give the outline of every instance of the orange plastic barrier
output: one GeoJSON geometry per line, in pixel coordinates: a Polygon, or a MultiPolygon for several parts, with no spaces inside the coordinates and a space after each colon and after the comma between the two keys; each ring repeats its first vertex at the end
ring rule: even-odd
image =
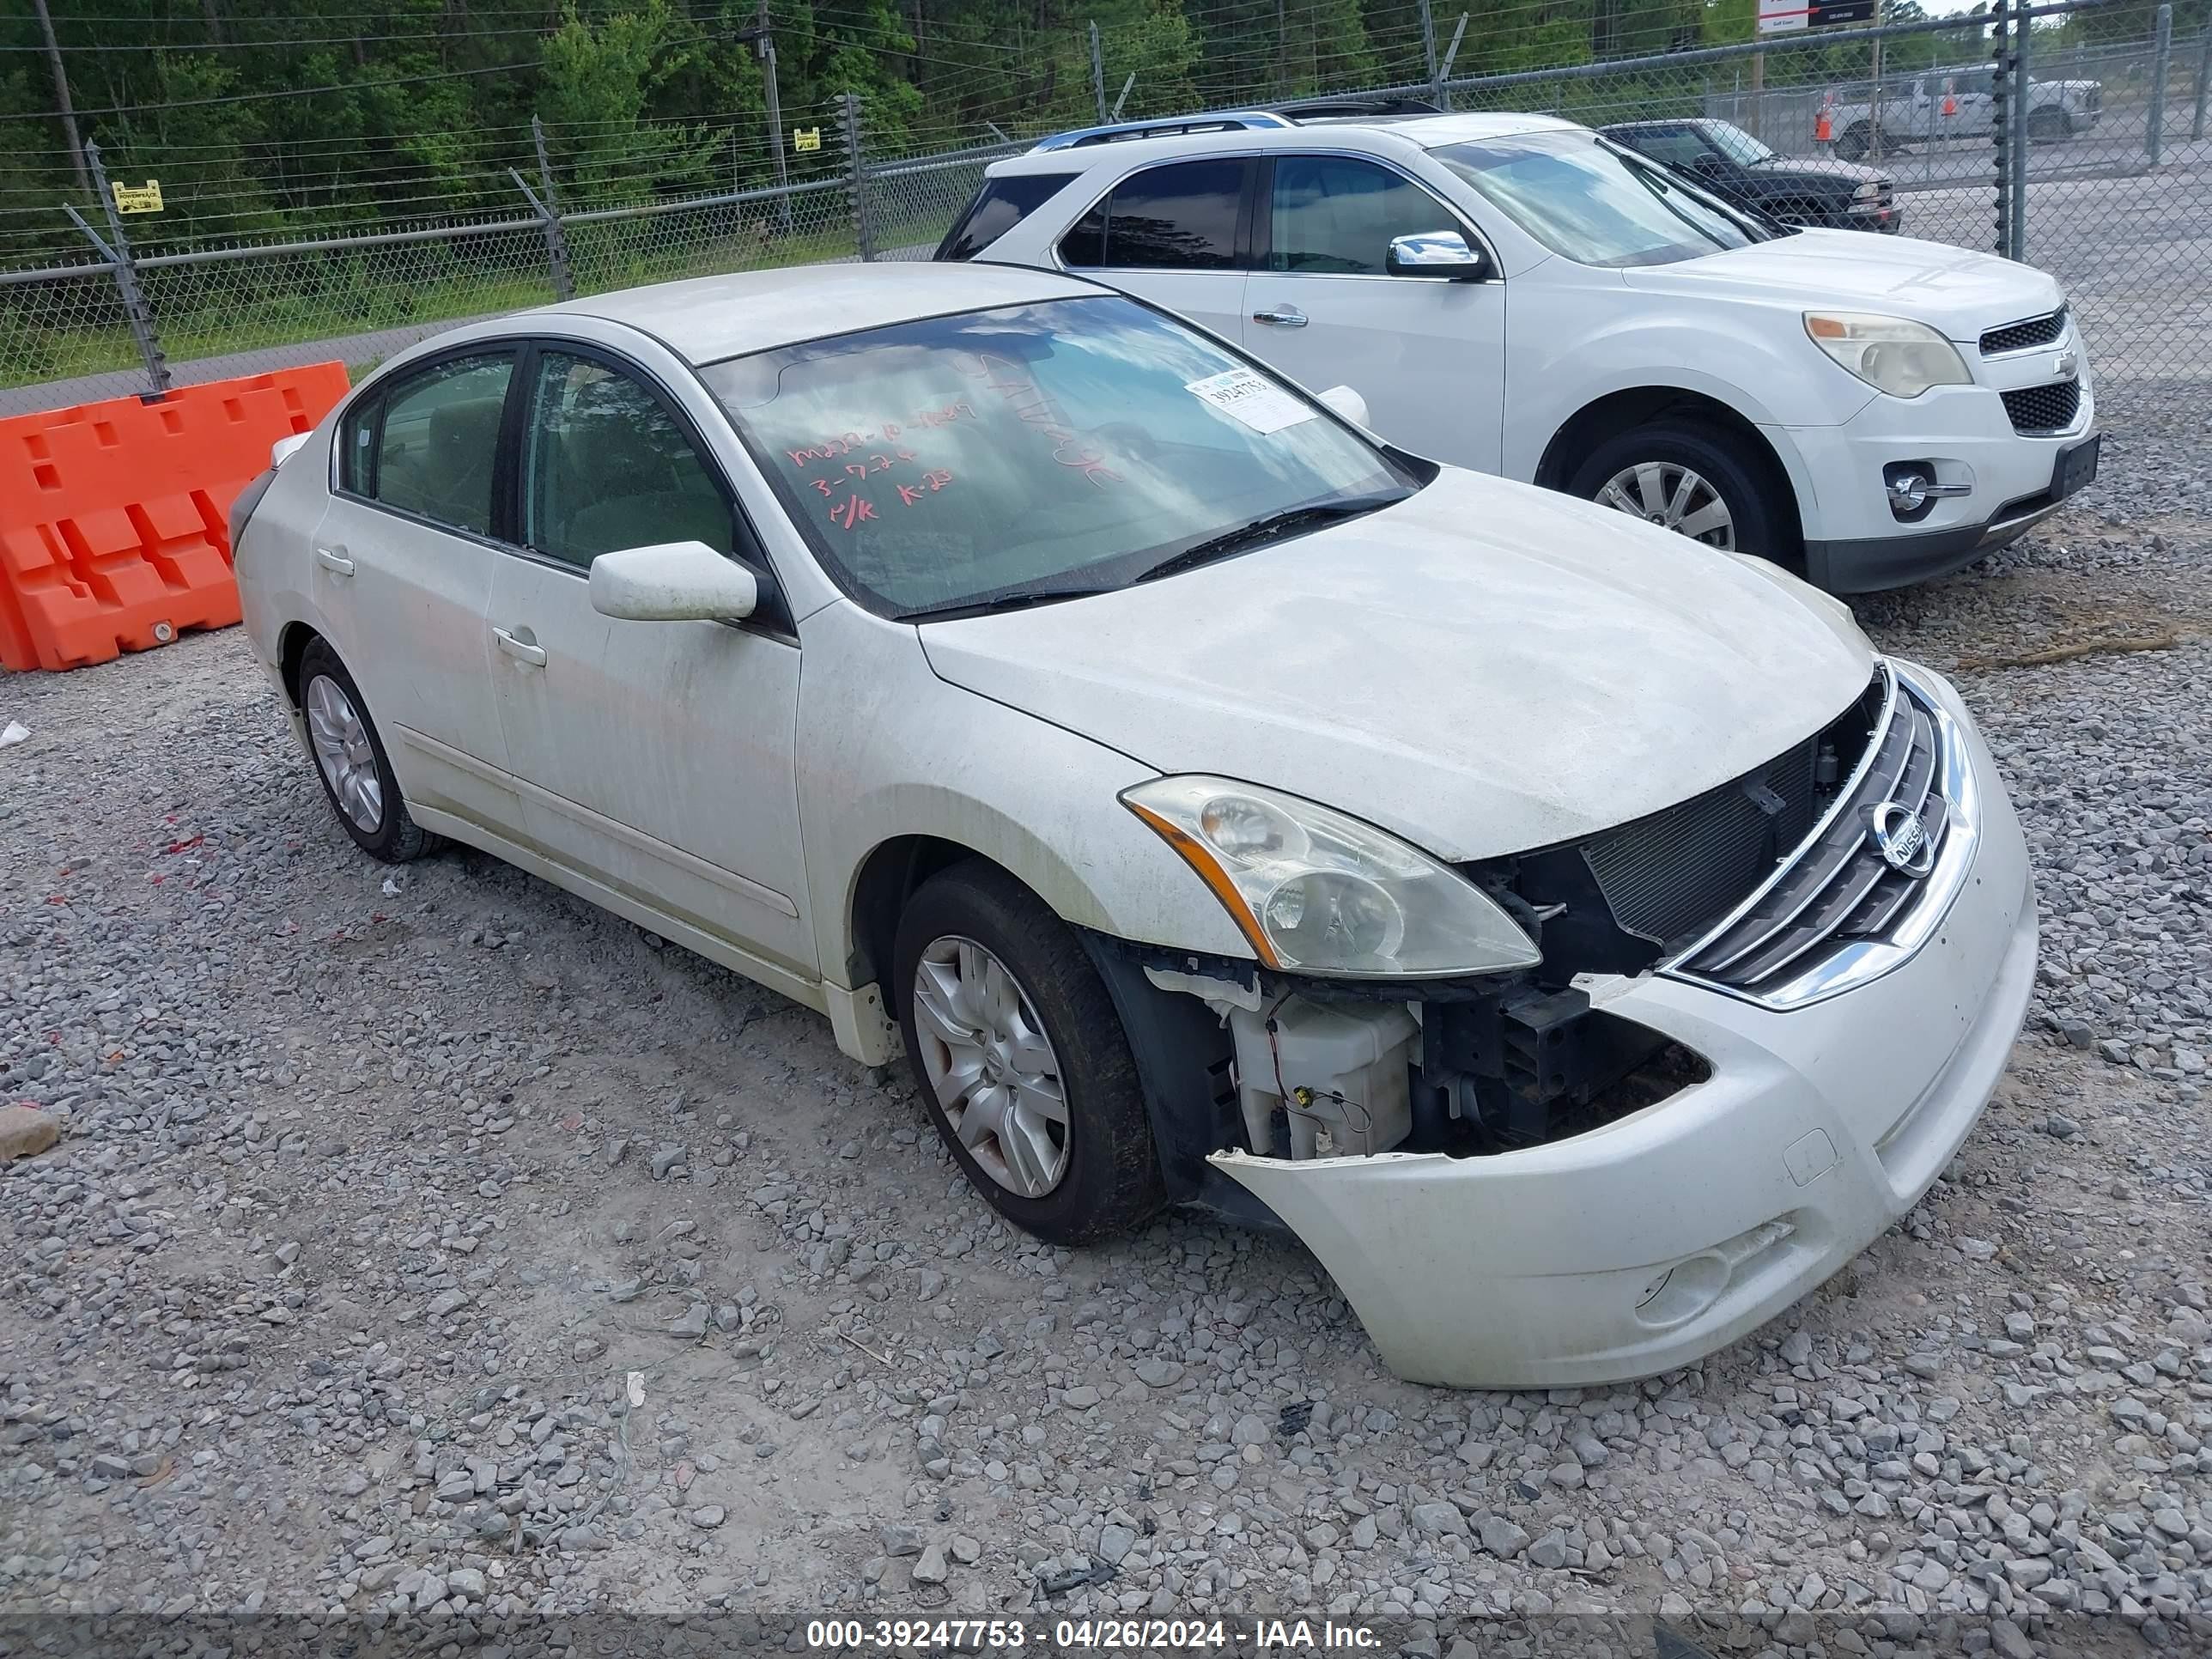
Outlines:
{"type": "Polygon", "coordinates": [[[349,389],[343,364],[331,362],[175,389],[155,403],[131,398],[0,420],[0,665],[13,670],[74,668],[168,642],[185,629],[217,628],[240,620],[228,533],[228,513],[240,489],[269,465],[270,447],[281,437],[309,431],[349,389]]]}

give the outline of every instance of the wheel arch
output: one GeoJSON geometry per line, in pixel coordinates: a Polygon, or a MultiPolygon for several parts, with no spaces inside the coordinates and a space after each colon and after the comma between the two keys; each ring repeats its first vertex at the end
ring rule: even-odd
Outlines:
{"type": "Polygon", "coordinates": [[[1783,514],[1790,546],[1802,545],[1803,526],[1798,493],[1790,469],[1759,427],[1726,402],[1706,392],[1674,386],[1647,385],[1611,391],[1589,401],[1561,424],[1547,445],[1532,480],[1541,486],[1564,491],[1583,457],[1600,443],[1662,418],[1689,421],[1716,428],[1742,446],[1744,453],[1765,477],[1783,514]]]}
{"type": "MultiPolygon", "coordinates": [[[[1224,1091],[1231,1050],[1220,1022],[1198,999],[1161,990],[1148,982],[1134,953],[1094,928],[1071,922],[1071,928],[1109,994],[1135,1064],[1161,1175],[1171,1200],[1192,1199],[1206,1183],[1206,1157],[1231,1133],[1232,1095],[1224,1091]]],[[[895,1023],[902,1017],[904,992],[890,969],[900,919],[912,895],[939,872],[973,861],[988,865],[1021,884],[1066,921],[1069,918],[1037,884],[1004,860],[958,840],[940,835],[908,834],[890,836],[872,848],[857,868],[850,887],[848,965],[855,986],[874,984],[885,1017],[895,1023]]]]}
{"type": "Polygon", "coordinates": [[[278,669],[283,687],[295,710],[301,705],[299,674],[304,655],[310,644],[324,636],[307,622],[295,620],[284,624],[278,635],[278,669]]]}

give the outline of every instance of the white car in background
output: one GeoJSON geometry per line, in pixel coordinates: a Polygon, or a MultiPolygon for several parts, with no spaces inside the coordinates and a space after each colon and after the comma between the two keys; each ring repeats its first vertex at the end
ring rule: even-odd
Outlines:
{"type": "Polygon", "coordinates": [[[1844,607],[1778,571],[1554,495],[1420,460],[1368,437],[1352,397],[1309,398],[1166,313],[1093,283],[1020,268],[872,265],[788,270],[613,294],[454,330],[384,365],[240,500],[233,539],[247,629],[345,833],[377,859],[417,857],[441,834],[478,846],[828,1015],[841,1048],[872,1065],[905,1053],[951,1157],[1008,1219],[1055,1243],[1101,1238],[1183,1200],[1289,1226],[1328,1267],[1390,1365],[1427,1382],[1516,1387],[1631,1378],[1691,1362],[1756,1325],[1834,1272],[1922,1196],[1970,1131],[2005,1064],[2034,975],[2035,920],[2024,840],[1967,710],[1937,673],[1875,654],[1844,607]]]}
{"type": "Polygon", "coordinates": [[[1663,167],[1569,122],[1534,115],[1346,116],[1340,100],[1312,117],[1293,106],[1067,133],[995,165],[937,257],[1017,263],[1092,276],[1188,316],[1309,387],[1348,383],[1363,393],[1379,435],[1420,454],[1589,497],[1717,546],[1771,556],[1835,592],[1876,590],[1947,573],[2010,542],[2094,477],[2099,453],[2088,366],[2059,284],[2047,274],[1986,254],[1902,237],[1787,228],[1744,216],[1663,167]]]}

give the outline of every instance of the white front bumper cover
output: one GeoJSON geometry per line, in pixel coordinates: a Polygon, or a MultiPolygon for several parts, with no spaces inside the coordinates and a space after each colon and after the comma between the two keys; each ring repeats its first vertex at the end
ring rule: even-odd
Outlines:
{"type": "Polygon", "coordinates": [[[1897,665],[1959,722],[1982,805],[1971,864],[1948,910],[1911,958],[1850,991],[1787,1012],[1658,974],[1589,983],[1594,1006],[1664,1032],[1710,1062],[1711,1077],[1622,1120],[1573,1139],[1488,1158],[1395,1154],[1291,1163],[1230,1151],[1211,1158],[1289,1224],[1328,1269],[1391,1369],[1410,1381],[1469,1388],[1543,1388],[1627,1381],[1693,1363],[1757,1327],[1838,1272],[1920,1199],[1965,1140],[2003,1072],[2034,981],[2036,919],[2026,843],[1984,744],[1950,685],[1926,670],[1897,665]]]}

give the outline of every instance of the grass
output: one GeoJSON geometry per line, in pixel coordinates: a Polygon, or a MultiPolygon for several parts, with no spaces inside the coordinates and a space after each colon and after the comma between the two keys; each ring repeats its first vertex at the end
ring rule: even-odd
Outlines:
{"type": "MultiPolygon", "coordinates": [[[[179,362],[512,311],[549,302],[555,295],[535,231],[380,249],[156,269],[144,274],[158,333],[166,356],[179,362]],[[472,271],[460,267],[471,258],[501,258],[507,269],[472,271]]],[[[577,291],[586,294],[741,270],[776,269],[854,256],[858,244],[841,197],[799,197],[799,212],[835,211],[837,222],[781,235],[767,221],[739,220],[734,228],[686,242],[679,215],[571,226],[568,239],[577,291]]],[[[102,276],[0,290],[0,386],[15,386],[137,368],[141,360],[110,279],[102,276]]],[[[877,227],[877,246],[893,249],[935,242],[945,216],[932,211],[902,215],[877,227]]]]}

